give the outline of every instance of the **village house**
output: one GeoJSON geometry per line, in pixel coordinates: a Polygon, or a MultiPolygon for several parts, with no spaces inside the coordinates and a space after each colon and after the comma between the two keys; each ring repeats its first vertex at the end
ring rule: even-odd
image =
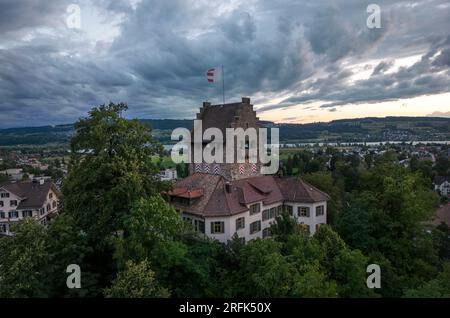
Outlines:
{"type": "Polygon", "coordinates": [[[158,174],[158,176],[161,181],[173,181],[177,179],[177,170],[174,168],[170,168],[162,170],[158,174]]]}
{"type": "Polygon", "coordinates": [[[49,219],[58,213],[58,204],[59,192],[50,180],[40,179],[35,179],[31,181],[15,182],[11,182],[0,184],[0,235],[11,235],[11,225],[19,221],[24,218],[29,217],[33,218],[43,225],[46,225],[49,219]]]}
{"type": "Polygon", "coordinates": [[[10,180],[13,180],[18,181],[23,179],[24,173],[22,168],[10,168],[12,169],[8,169],[1,171],[0,170],[0,174],[2,174],[7,175],[10,180]]]}
{"type": "MultiPolygon", "coordinates": [[[[325,224],[327,219],[327,202],[330,198],[326,193],[298,178],[269,175],[261,175],[260,170],[261,162],[251,163],[247,161],[243,163],[190,163],[189,176],[175,183],[172,190],[166,193],[169,201],[187,222],[191,222],[196,230],[222,242],[226,242],[236,235],[245,242],[255,238],[264,238],[270,236],[270,226],[275,221],[275,217],[284,211],[291,215],[302,227],[312,235],[321,224],[325,224]]],[[[210,128],[218,128],[224,132],[226,128],[251,128],[259,129],[257,117],[249,98],[242,98],[242,102],[222,105],[213,105],[204,102],[196,118],[202,120],[203,130],[210,128]]]]}
{"type": "Polygon", "coordinates": [[[442,196],[446,196],[450,197],[450,177],[448,176],[436,176],[433,181],[434,189],[442,196]]]}

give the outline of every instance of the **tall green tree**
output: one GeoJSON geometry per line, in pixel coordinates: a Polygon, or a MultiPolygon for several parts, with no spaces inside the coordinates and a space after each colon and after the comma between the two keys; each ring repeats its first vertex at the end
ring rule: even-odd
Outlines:
{"type": "Polygon", "coordinates": [[[117,277],[112,282],[111,287],[105,289],[104,293],[106,298],[167,298],[170,294],[168,290],[161,287],[155,279],[155,275],[151,268],[150,263],[145,260],[137,263],[130,261],[127,262],[124,269],[118,273],[117,277]]]}
{"type": "Polygon", "coordinates": [[[46,247],[47,234],[44,228],[33,219],[27,218],[12,226],[13,235],[8,237],[0,238],[0,298],[46,297],[49,295],[46,283],[46,269],[49,264],[50,259],[46,247]]]}
{"type": "Polygon", "coordinates": [[[71,155],[69,174],[64,182],[62,190],[63,194],[62,201],[64,213],[68,213],[72,215],[77,223],[87,234],[91,244],[103,244],[107,237],[123,229],[123,221],[129,212],[133,203],[140,198],[157,193],[161,190],[161,185],[155,176],[157,170],[150,157],[162,151],[162,146],[154,141],[147,126],[143,125],[137,120],[128,120],[124,118],[122,113],[127,109],[127,105],[122,103],[117,104],[111,103],[107,105],[102,105],[91,110],[88,117],[79,120],[75,125],[76,132],[70,143],[71,155]]]}

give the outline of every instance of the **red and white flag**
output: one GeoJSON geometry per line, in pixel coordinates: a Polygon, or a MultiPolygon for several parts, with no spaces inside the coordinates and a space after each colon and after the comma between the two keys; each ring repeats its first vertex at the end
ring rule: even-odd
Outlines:
{"type": "Polygon", "coordinates": [[[216,69],[214,68],[212,68],[207,71],[207,79],[209,83],[211,83],[215,82],[216,69]]]}
{"type": "Polygon", "coordinates": [[[221,81],[222,79],[222,69],[220,66],[216,66],[218,67],[215,67],[208,69],[206,73],[208,82],[211,83],[216,83],[221,81]]]}

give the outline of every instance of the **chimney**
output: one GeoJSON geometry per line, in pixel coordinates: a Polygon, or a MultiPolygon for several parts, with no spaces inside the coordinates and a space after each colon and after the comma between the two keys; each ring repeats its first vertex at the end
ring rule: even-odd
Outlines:
{"type": "Polygon", "coordinates": [[[203,107],[206,108],[212,105],[211,104],[210,102],[205,102],[207,101],[203,102],[203,107]]]}
{"type": "Polygon", "coordinates": [[[228,181],[226,181],[225,185],[225,189],[227,193],[231,193],[231,183],[228,181]]]}
{"type": "Polygon", "coordinates": [[[246,97],[242,97],[242,103],[245,104],[250,104],[250,98],[246,97]]]}

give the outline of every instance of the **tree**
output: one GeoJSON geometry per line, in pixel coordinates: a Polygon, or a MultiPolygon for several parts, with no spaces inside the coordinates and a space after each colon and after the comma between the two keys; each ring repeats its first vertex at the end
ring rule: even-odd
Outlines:
{"type": "Polygon", "coordinates": [[[333,262],[334,269],[333,271],[335,275],[331,276],[337,283],[337,290],[340,297],[375,297],[378,295],[371,289],[367,288],[366,283],[366,268],[368,264],[368,258],[363,255],[360,250],[350,250],[349,248],[341,249],[333,262]]]}
{"type": "Polygon", "coordinates": [[[124,221],[124,231],[129,234],[117,239],[115,257],[120,268],[130,259],[136,262],[148,259],[152,264],[153,269],[158,280],[170,289],[174,297],[217,297],[223,295],[224,289],[219,279],[221,254],[224,250],[218,242],[204,238],[193,232],[192,226],[184,222],[174,208],[165,202],[159,194],[146,199],[141,199],[134,204],[130,214],[124,221]]]}
{"type": "Polygon", "coordinates": [[[434,169],[435,169],[438,175],[440,175],[444,176],[450,174],[450,161],[448,157],[446,156],[441,155],[437,157],[434,169]]]}
{"type": "Polygon", "coordinates": [[[270,232],[273,237],[280,241],[284,241],[291,235],[300,231],[300,228],[297,223],[296,220],[291,217],[287,212],[284,212],[280,215],[276,216],[275,221],[270,228],[270,232]]]}
{"type": "Polygon", "coordinates": [[[136,263],[132,261],[127,262],[124,270],[120,271],[117,276],[112,282],[111,287],[105,289],[104,293],[106,298],[160,298],[169,297],[170,293],[167,289],[161,287],[155,279],[155,275],[150,266],[150,263],[146,260],[136,263]]]}
{"type": "Polygon", "coordinates": [[[450,227],[448,227],[446,223],[442,223],[432,230],[434,245],[439,254],[439,258],[446,260],[450,260],[450,227]]]}
{"type": "Polygon", "coordinates": [[[331,199],[327,202],[327,223],[333,225],[334,225],[338,214],[342,211],[342,190],[338,183],[335,182],[330,171],[320,171],[318,172],[312,173],[304,175],[303,179],[314,186],[330,195],[331,199]]]}
{"type": "Polygon", "coordinates": [[[286,164],[286,173],[289,177],[290,176],[293,174],[293,161],[291,156],[289,154],[286,164]]]}
{"type": "Polygon", "coordinates": [[[450,264],[448,261],[444,266],[443,271],[438,274],[434,279],[425,283],[419,287],[415,289],[409,289],[405,291],[405,297],[410,298],[450,298],[450,264]]]}
{"type": "Polygon", "coordinates": [[[162,150],[162,146],[154,141],[148,128],[136,120],[127,120],[122,117],[122,112],[128,108],[124,103],[116,104],[111,103],[107,106],[103,105],[93,108],[89,113],[89,117],[79,120],[75,125],[76,132],[71,141],[71,157],[69,173],[63,185],[62,190],[63,194],[62,201],[64,212],[72,215],[79,226],[87,233],[89,240],[92,244],[100,245],[105,243],[105,239],[121,230],[123,226],[122,222],[130,210],[133,203],[140,198],[160,192],[162,185],[155,176],[157,171],[150,158],[162,150]]]}
{"type": "Polygon", "coordinates": [[[46,242],[46,236],[45,229],[33,219],[27,217],[11,227],[14,235],[6,237],[0,239],[0,297],[26,298],[31,297],[48,297],[48,291],[45,282],[46,273],[45,270],[49,264],[49,257],[45,246],[46,242]]]}
{"type": "Polygon", "coordinates": [[[329,281],[325,274],[320,269],[318,262],[315,262],[310,264],[306,264],[300,267],[299,273],[294,276],[293,280],[293,284],[292,288],[291,295],[295,297],[312,298],[317,298],[336,297],[338,296],[336,283],[333,281],[329,281]]]}
{"type": "Polygon", "coordinates": [[[124,218],[123,230],[128,234],[116,240],[116,258],[122,266],[128,259],[139,261],[147,259],[151,259],[153,250],[157,244],[165,242],[171,242],[175,241],[189,229],[174,208],[165,202],[161,196],[157,194],[146,199],[142,198],[134,203],[128,216],[124,218]]]}
{"type": "Polygon", "coordinates": [[[4,173],[0,173],[0,183],[7,182],[9,179],[8,175],[4,173]]]}
{"type": "Polygon", "coordinates": [[[351,247],[359,249],[366,253],[374,250],[376,246],[376,240],[372,231],[373,227],[373,216],[382,212],[376,211],[377,200],[373,193],[365,191],[358,195],[351,197],[345,209],[341,212],[337,220],[336,228],[339,233],[345,242],[351,246],[351,247]]]}
{"type": "Polygon", "coordinates": [[[91,272],[92,268],[88,258],[92,253],[92,249],[88,244],[87,237],[76,225],[72,216],[65,214],[60,214],[49,223],[47,230],[46,243],[45,248],[48,255],[48,265],[45,269],[46,274],[45,278],[47,282],[49,297],[77,297],[96,296],[100,291],[97,286],[98,282],[96,276],[91,272]],[[74,264],[79,265],[82,271],[82,288],[78,289],[68,289],[66,285],[67,274],[66,269],[69,264],[74,264]]]}
{"type": "Polygon", "coordinates": [[[189,172],[188,169],[188,164],[186,163],[181,163],[176,165],[177,177],[179,178],[183,178],[187,177],[189,172]]]}
{"type": "Polygon", "coordinates": [[[282,244],[271,239],[260,239],[258,238],[247,243],[243,248],[241,252],[239,266],[234,273],[235,296],[240,297],[286,297],[289,293],[292,283],[294,269],[280,252],[282,244]]]}

